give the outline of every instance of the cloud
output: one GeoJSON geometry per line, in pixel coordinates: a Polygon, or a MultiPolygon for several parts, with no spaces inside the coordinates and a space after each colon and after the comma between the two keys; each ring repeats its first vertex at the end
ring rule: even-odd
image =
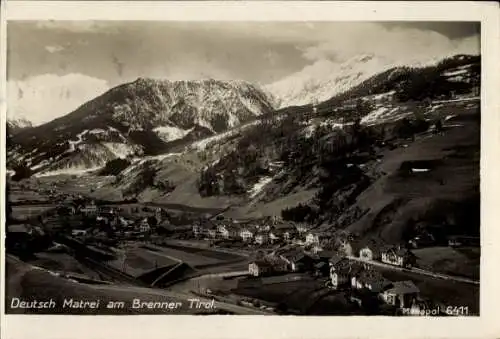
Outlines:
{"type": "Polygon", "coordinates": [[[61,76],[53,74],[45,74],[29,77],[23,80],[14,80],[8,81],[7,90],[7,117],[16,119],[23,118],[27,119],[37,125],[47,122],[71,112],[87,101],[105,92],[109,87],[107,82],[101,79],[91,77],[81,74],[72,73],[61,76]]]}
{"type": "Polygon", "coordinates": [[[330,60],[344,61],[356,55],[367,54],[390,58],[405,63],[436,59],[459,53],[466,54],[479,54],[479,36],[459,39],[451,39],[439,33],[433,31],[410,28],[389,29],[377,24],[368,24],[361,26],[344,27],[340,33],[323,36],[321,41],[302,48],[303,56],[309,60],[314,61],[325,59],[330,60]]]}
{"type": "Polygon", "coordinates": [[[45,46],[45,50],[46,50],[50,53],[56,53],[64,50],[64,47],[63,47],[59,45],[48,45],[50,46],[45,46]]]}

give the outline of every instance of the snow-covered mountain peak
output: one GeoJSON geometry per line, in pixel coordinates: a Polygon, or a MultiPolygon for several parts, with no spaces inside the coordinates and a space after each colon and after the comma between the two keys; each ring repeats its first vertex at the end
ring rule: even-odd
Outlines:
{"type": "Polygon", "coordinates": [[[405,60],[396,60],[384,55],[377,55],[370,53],[365,53],[347,57],[341,62],[334,61],[327,59],[320,59],[306,66],[300,71],[290,75],[272,84],[266,86],[265,89],[278,99],[280,107],[300,105],[308,104],[315,101],[324,101],[357,85],[371,77],[377,74],[398,66],[419,67],[431,65],[435,64],[438,60],[421,59],[417,56],[411,59],[405,60]]]}
{"type": "Polygon", "coordinates": [[[74,110],[87,101],[103,93],[109,88],[106,81],[81,74],[71,74],[60,76],[53,74],[43,74],[35,76],[22,80],[9,80],[7,87],[7,100],[8,108],[7,113],[8,117],[13,119],[22,118],[26,118],[33,122],[33,125],[39,125],[64,115],[74,110]]]}
{"type": "Polygon", "coordinates": [[[47,161],[46,154],[51,153],[53,159],[50,164],[44,164],[43,170],[52,170],[62,168],[102,166],[105,162],[117,157],[124,157],[142,154],[157,154],[190,142],[234,128],[259,116],[273,111],[274,107],[270,97],[256,86],[244,81],[222,81],[211,79],[190,81],[169,80],[146,78],[139,78],[134,81],[113,88],[70,113],[60,118],[15,136],[13,142],[19,160],[30,161],[30,166],[42,170],[37,164],[47,161]]]}

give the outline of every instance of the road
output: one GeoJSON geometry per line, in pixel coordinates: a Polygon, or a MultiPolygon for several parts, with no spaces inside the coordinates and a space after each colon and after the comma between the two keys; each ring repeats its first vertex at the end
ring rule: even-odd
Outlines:
{"type": "Polygon", "coordinates": [[[481,283],[478,281],[462,277],[453,276],[434,272],[421,269],[413,267],[409,269],[384,263],[378,261],[370,260],[365,260],[358,258],[360,257],[347,256],[348,259],[362,263],[380,267],[388,269],[401,271],[405,272],[410,272],[422,275],[424,275],[440,279],[449,280],[466,283],[478,285],[481,283]]]}

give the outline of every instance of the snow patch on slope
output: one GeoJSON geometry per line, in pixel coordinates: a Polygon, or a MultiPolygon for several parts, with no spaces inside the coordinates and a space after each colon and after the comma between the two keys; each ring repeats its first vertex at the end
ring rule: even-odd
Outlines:
{"type": "Polygon", "coordinates": [[[259,181],[248,191],[250,198],[253,198],[263,190],[265,186],[266,186],[274,179],[271,177],[263,177],[259,179],[259,181]]]}
{"type": "Polygon", "coordinates": [[[153,130],[163,141],[168,142],[184,138],[185,136],[191,132],[194,128],[188,129],[182,129],[177,127],[169,126],[160,126],[153,129],[153,130]]]}
{"type": "Polygon", "coordinates": [[[197,141],[191,144],[187,149],[192,149],[196,150],[201,151],[205,150],[210,145],[218,141],[220,141],[235,135],[239,133],[243,130],[249,127],[260,123],[260,120],[256,120],[238,127],[216,135],[197,141]]]}
{"type": "Polygon", "coordinates": [[[56,170],[38,173],[33,176],[37,177],[43,177],[61,175],[79,175],[79,176],[87,174],[90,172],[98,170],[102,168],[102,166],[98,167],[88,168],[83,167],[77,168],[79,167],[74,167],[64,168],[56,170]]]}
{"type": "Polygon", "coordinates": [[[138,150],[130,145],[129,145],[121,143],[105,142],[101,144],[106,147],[118,158],[126,158],[131,155],[136,154],[134,153],[138,150]]]}
{"type": "Polygon", "coordinates": [[[336,62],[325,59],[319,60],[303,68],[302,70],[265,87],[265,89],[280,100],[280,107],[308,104],[317,101],[321,102],[327,100],[336,95],[346,91],[377,74],[399,66],[405,66],[416,67],[435,64],[437,60],[433,59],[419,62],[413,60],[411,64],[406,61],[401,61],[395,60],[387,56],[377,56],[373,54],[363,54],[352,57],[341,63],[336,62]]]}

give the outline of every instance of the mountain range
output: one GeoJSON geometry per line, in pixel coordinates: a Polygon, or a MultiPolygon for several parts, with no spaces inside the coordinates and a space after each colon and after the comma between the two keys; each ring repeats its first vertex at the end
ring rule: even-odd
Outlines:
{"type": "Polygon", "coordinates": [[[40,125],[61,116],[65,115],[79,107],[82,104],[92,99],[105,92],[109,87],[106,81],[81,74],[73,73],[60,76],[53,74],[42,74],[19,80],[9,80],[7,83],[7,92],[8,104],[7,117],[14,119],[24,118],[31,121],[33,125],[40,125]]]}
{"type": "Polygon", "coordinates": [[[28,120],[24,118],[20,118],[14,119],[16,118],[10,119],[8,118],[6,122],[6,126],[8,134],[10,137],[24,129],[33,127],[32,123],[28,120]]]}
{"type": "Polygon", "coordinates": [[[126,198],[204,208],[227,208],[226,216],[237,218],[252,218],[273,215],[310,223],[326,231],[344,230],[393,242],[416,235],[421,227],[447,223],[447,232],[478,233],[473,221],[478,209],[480,105],[479,96],[481,68],[479,56],[457,55],[423,67],[384,65],[380,71],[361,71],[379,63],[368,56],[359,57],[342,76],[333,72],[323,85],[302,88],[277,102],[276,96],[257,86],[242,81],[176,81],[141,79],[111,89],[67,115],[40,126],[24,129],[8,138],[7,164],[13,169],[15,164],[24,163],[37,175],[65,174],[101,168],[117,158],[128,158],[106,175],[96,171],[76,179],[86,194],[102,199],[119,200],[126,198]],[[424,174],[412,174],[415,167],[424,174]],[[284,102],[297,104],[288,107],[284,102]]]}
{"type": "Polygon", "coordinates": [[[23,131],[12,136],[9,141],[9,161],[14,162],[25,162],[34,171],[56,171],[64,169],[83,170],[102,166],[108,161],[118,157],[130,157],[162,153],[176,148],[185,143],[225,131],[273,110],[272,99],[256,86],[242,81],[220,81],[212,80],[190,81],[170,81],[139,78],[135,81],[115,87],[94,99],[87,102],[69,114],[42,125],[23,131]]]}
{"type": "MultiPolygon", "coordinates": [[[[366,122],[375,122],[394,113],[383,99],[391,95],[413,76],[427,70],[457,83],[468,83],[479,70],[470,68],[477,64],[477,57],[458,55],[427,67],[394,66],[394,61],[372,55],[361,55],[339,65],[329,63],[313,65],[276,83],[263,88],[243,81],[220,81],[211,79],[195,81],[174,81],[140,78],[133,82],[117,86],[88,101],[70,113],[43,125],[28,128],[26,119],[9,120],[8,165],[25,163],[35,172],[84,171],[101,167],[107,162],[116,158],[130,158],[148,156],[180,151],[191,144],[207,138],[220,139],[228,131],[232,131],[260,116],[267,116],[282,106],[277,112],[295,110],[302,113],[311,111],[310,103],[315,102],[319,112],[328,112],[347,99],[382,94],[374,103],[372,112],[362,119],[366,122]]],[[[63,95],[62,99],[72,97],[63,95]]]]}
{"type": "Polygon", "coordinates": [[[340,63],[324,59],[317,61],[301,70],[265,87],[265,89],[277,98],[280,108],[291,106],[303,105],[316,102],[322,102],[348,90],[375,75],[396,67],[423,67],[437,63],[440,60],[423,60],[416,62],[407,63],[387,57],[371,54],[361,54],[350,58],[345,61],[340,63]]]}

